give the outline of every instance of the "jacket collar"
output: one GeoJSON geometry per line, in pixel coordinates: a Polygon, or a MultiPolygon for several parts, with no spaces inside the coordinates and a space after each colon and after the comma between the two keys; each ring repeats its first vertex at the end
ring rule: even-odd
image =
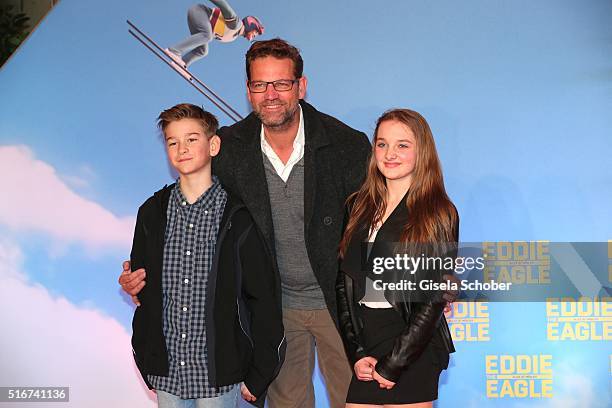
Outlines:
{"type": "Polygon", "coordinates": [[[400,202],[380,228],[373,243],[369,244],[367,243],[370,225],[362,225],[355,233],[350,241],[344,258],[340,266],[341,270],[346,273],[358,282],[362,282],[371,268],[371,260],[374,254],[377,254],[380,248],[386,244],[399,241],[403,228],[407,221],[408,215],[408,210],[405,203],[408,194],[407,192],[400,202]]]}
{"type": "MultiPolygon", "coordinates": [[[[177,183],[173,183],[169,185],[166,185],[161,189],[154,193],[154,198],[164,220],[165,221],[171,193],[176,184],[177,183]]],[[[244,203],[237,197],[225,188],[227,195],[227,199],[224,210],[224,214],[228,214],[232,212],[234,208],[238,209],[239,207],[244,206],[244,203]]],[[[223,225],[223,221],[221,224],[223,225]]]]}
{"type": "Polygon", "coordinates": [[[399,203],[380,228],[376,237],[374,244],[381,243],[398,242],[402,233],[408,217],[408,210],[405,204],[408,192],[399,203]]]}
{"type": "Polygon", "coordinates": [[[164,185],[164,187],[156,192],[154,194],[155,201],[161,211],[163,217],[165,218],[166,216],[168,206],[171,193],[176,184],[177,183],[173,183],[169,185],[164,185]]]}
{"type": "MultiPolygon", "coordinates": [[[[305,141],[306,145],[315,150],[331,143],[330,138],[324,130],[324,127],[318,116],[320,113],[310,104],[303,100],[300,100],[299,103],[302,109],[302,113],[304,117],[305,141]]],[[[234,137],[246,143],[259,143],[260,140],[261,122],[254,112],[251,112],[245,119],[235,125],[236,130],[234,137]]]]}
{"type": "MultiPolygon", "coordinates": [[[[240,162],[235,169],[236,185],[240,190],[240,194],[267,242],[272,252],[274,253],[274,239],[271,208],[260,142],[261,122],[253,112],[242,121],[233,126],[233,137],[237,138],[237,151],[240,162]]],[[[306,234],[314,211],[314,205],[316,198],[317,150],[332,143],[320,118],[321,114],[311,105],[304,101],[300,100],[304,121],[305,136],[304,169],[304,218],[306,234]]]]}

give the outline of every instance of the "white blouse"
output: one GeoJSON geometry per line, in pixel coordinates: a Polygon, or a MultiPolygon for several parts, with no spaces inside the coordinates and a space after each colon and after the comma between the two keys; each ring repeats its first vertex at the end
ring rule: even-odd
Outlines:
{"type": "MultiPolygon", "coordinates": [[[[392,308],[392,306],[389,302],[385,300],[386,301],[373,301],[367,302],[363,301],[359,301],[359,304],[365,306],[369,308],[379,309],[383,309],[392,308]]],[[[366,277],[366,294],[376,291],[376,297],[380,297],[384,299],[384,293],[380,293],[383,291],[376,290],[374,287],[374,282],[370,278],[366,277]]],[[[373,243],[381,226],[381,223],[375,227],[370,228],[368,242],[373,243]]]]}

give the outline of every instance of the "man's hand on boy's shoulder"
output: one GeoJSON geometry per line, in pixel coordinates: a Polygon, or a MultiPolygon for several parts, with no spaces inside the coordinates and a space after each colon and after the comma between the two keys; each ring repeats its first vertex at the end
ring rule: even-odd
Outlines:
{"type": "Polygon", "coordinates": [[[243,383],[241,383],[241,392],[243,399],[247,401],[252,402],[256,401],[256,397],[250,392],[247,386],[243,383]]]}
{"type": "Polygon", "coordinates": [[[138,306],[140,306],[140,302],[137,295],[142,289],[146,283],[145,281],[146,273],[144,268],[141,268],[135,271],[131,272],[131,266],[129,261],[123,261],[123,268],[122,272],[119,277],[118,281],[121,286],[123,290],[131,296],[133,302],[138,306]]]}

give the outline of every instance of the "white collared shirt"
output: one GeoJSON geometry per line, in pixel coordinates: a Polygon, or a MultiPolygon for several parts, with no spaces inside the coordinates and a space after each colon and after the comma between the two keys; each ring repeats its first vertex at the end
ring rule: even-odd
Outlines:
{"type": "Polygon", "coordinates": [[[263,123],[262,125],[260,135],[261,145],[261,149],[273,166],[275,170],[284,182],[286,182],[295,164],[299,162],[303,158],[304,154],[305,137],[303,113],[301,107],[299,107],[300,111],[299,125],[297,133],[293,143],[293,150],[286,164],[284,164],[273,149],[266,140],[264,130],[263,123]]]}
{"type": "MultiPolygon", "coordinates": [[[[385,309],[394,307],[387,301],[386,300],[382,301],[372,301],[368,302],[364,301],[359,301],[358,303],[365,306],[369,308],[378,309],[385,309]]],[[[377,225],[379,226],[371,227],[370,230],[368,240],[371,244],[373,244],[379,231],[381,224],[377,225]]],[[[366,277],[366,285],[373,286],[373,282],[370,278],[366,277]]],[[[366,287],[366,291],[374,290],[366,287]]],[[[384,300],[384,291],[382,295],[384,300]]]]}

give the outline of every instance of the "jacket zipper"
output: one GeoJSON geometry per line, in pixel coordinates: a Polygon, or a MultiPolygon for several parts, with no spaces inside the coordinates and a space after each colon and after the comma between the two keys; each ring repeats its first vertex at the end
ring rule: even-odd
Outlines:
{"type": "Polygon", "coordinates": [[[250,336],[247,333],[242,324],[241,318],[240,311],[239,299],[237,297],[236,300],[238,315],[239,322],[241,329],[244,334],[248,339],[251,344],[251,347],[254,348],[254,343],[250,336]]]}

